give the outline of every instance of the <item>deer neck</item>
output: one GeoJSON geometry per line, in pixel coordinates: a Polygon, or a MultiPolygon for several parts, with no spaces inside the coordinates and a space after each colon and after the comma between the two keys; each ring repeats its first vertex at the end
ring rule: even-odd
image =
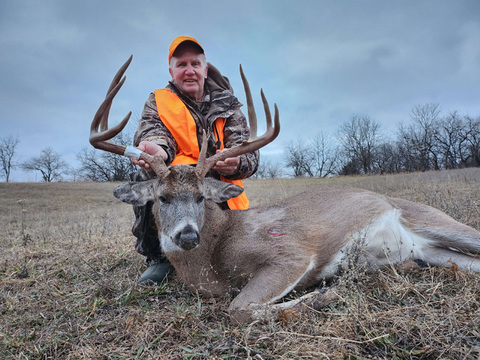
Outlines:
{"type": "Polygon", "coordinates": [[[166,252],[166,256],[175,268],[182,281],[193,290],[208,296],[220,296],[230,291],[228,274],[225,274],[220,263],[221,254],[233,238],[238,226],[242,224],[242,211],[222,210],[219,205],[209,201],[206,205],[205,218],[204,225],[200,233],[200,244],[194,249],[188,251],[178,250],[166,252]]]}

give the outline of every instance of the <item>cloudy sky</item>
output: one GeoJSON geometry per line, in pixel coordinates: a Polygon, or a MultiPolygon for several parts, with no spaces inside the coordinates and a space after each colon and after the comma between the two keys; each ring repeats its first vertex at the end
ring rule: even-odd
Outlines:
{"type": "MultiPolygon", "coordinates": [[[[118,67],[133,53],[134,60],[127,72],[127,82],[115,100],[110,117],[113,124],[131,110],[134,114],[126,132],[133,133],[147,96],[154,89],[164,87],[169,79],[167,64],[168,45],[178,34],[196,37],[206,51],[207,59],[218,67],[231,81],[241,102],[244,98],[237,67],[242,63],[255,97],[259,101],[259,89],[263,88],[270,102],[278,104],[281,115],[282,130],[279,138],[262,152],[263,156],[279,160],[283,149],[291,140],[311,137],[322,131],[333,136],[341,124],[353,115],[367,115],[380,124],[385,133],[393,133],[400,122],[409,122],[411,107],[428,103],[438,103],[443,114],[456,110],[463,115],[480,116],[480,2],[476,0],[389,1],[379,0],[294,1],[274,0],[233,1],[91,0],[0,0],[0,137],[19,136],[17,162],[39,155],[42,149],[51,147],[73,166],[78,166],[75,155],[88,146],[89,125],[118,67]]],[[[12,181],[38,181],[40,176],[15,170],[12,175],[12,181]]]]}

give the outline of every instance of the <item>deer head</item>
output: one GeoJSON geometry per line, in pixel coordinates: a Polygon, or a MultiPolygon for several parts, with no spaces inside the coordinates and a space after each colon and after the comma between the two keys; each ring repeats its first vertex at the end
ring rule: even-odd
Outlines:
{"type": "Polygon", "coordinates": [[[154,212],[164,250],[189,250],[197,246],[200,241],[200,233],[205,221],[205,214],[209,207],[208,202],[221,203],[239,195],[244,191],[241,187],[210,178],[204,177],[216,163],[229,157],[235,157],[259,149],[274,140],[278,135],[280,128],[278,109],[276,105],[273,125],[268,103],[262,91],[261,95],[265,111],[267,128],[264,134],[257,137],[257,120],[249,85],[240,65],[240,71],[246,95],[249,122],[251,135],[248,140],[237,146],[225,149],[210,157],[206,158],[207,138],[204,130],[202,144],[197,166],[184,165],[167,167],[162,158],[150,155],[128,146],[122,146],[114,143],[110,140],[123,130],[129,119],[131,112],[114,128],[108,129],[108,115],[113,99],[125,81],[124,73],[132,60],[132,55],[116,74],[110,86],[105,99],[93,119],[91,127],[90,142],[95,148],[137,159],[143,159],[148,163],[156,174],[157,178],[148,181],[121,185],[114,190],[114,196],[120,200],[127,203],[140,206],[150,201],[154,203],[154,212]]]}

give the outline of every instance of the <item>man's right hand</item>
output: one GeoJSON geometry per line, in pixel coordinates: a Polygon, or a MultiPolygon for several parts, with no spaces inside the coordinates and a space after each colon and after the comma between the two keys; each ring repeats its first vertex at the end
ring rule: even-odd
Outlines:
{"type": "MultiPolygon", "coordinates": [[[[150,155],[154,156],[158,155],[162,157],[164,161],[166,161],[168,157],[168,156],[164,149],[160,146],[152,142],[148,141],[141,141],[138,146],[137,149],[138,149],[150,155]]],[[[150,165],[143,160],[138,160],[132,159],[132,163],[148,170],[150,170],[150,165]]]]}

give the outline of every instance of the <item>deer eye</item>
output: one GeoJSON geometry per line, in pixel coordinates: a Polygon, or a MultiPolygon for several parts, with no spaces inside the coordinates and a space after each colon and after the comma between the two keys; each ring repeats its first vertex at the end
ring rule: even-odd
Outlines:
{"type": "Polygon", "coordinates": [[[196,200],[197,203],[199,203],[203,202],[205,198],[204,197],[203,195],[200,195],[196,200]]]}
{"type": "Polygon", "coordinates": [[[168,204],[170,202],[167,198],[163,196],[159,196],[158,199],[161,204],[168,204]]]}

